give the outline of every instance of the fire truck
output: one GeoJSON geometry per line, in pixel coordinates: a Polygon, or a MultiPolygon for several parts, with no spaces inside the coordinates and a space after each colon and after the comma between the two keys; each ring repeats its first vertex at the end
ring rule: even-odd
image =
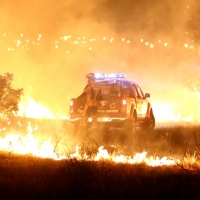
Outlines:
{"type": "MultiPolygon", "coordinates": [[[[101,87],[102,96],[99,104],[97,118],[98,125],[100,129],[107,130],[115,128],[120,128],[125,130],[126,132],[131,133],[135,131],[153,130],[155,126],[155,119],[152,106],[149,101],[150,93],[143,93],[142,89],[136,82],[126,79],[125,75],[124,73],[118,74],[106,74],[94,73],[95,81],[98,86],[101,87]]],[[[70,102],[69,116],[68,118],[70,122],[74,124],[74,129],[77,129],[81,123],[84,106],[84,100],[79,102],[76,98],[72,98],[70,102]]],[[[88,127],[90,127],[92,121],[92,117],[88,117],[88,127]]]]}

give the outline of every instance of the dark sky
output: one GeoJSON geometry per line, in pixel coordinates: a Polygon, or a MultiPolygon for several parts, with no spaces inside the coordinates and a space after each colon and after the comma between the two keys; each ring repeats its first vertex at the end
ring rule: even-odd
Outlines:
{"type": "Polygon", "coordinates": [[[125,72],[128,78],[135,79],[143,88],[144,92],[151,92],[152,100],[163,101],[160,94],[165,91],[166,96],[164,100],[174,101],[182,98],[185,94],[182,90],[190,79],[196,78],[200,75],[199,65],[200,4],[198,0],[167,0],[163,1],[157,0],[128,0],[124,1],[116,0],[87,0],[83,1],[79,0],[34,0],[30,1],[24,0],[0,0],[0,42],[1,64],[0,73],[10,72],[14,74],[15,82],[15,87],[25,88],[25,95],[30,97],[52,109],[53,111],[67,114],[68,110],[68,104],[71,97],[78,96],[82,91],[83,85],[85,85],[85,74],[88,72],[103,72],[107,73],[118,72],[125,72]],[[62,38],[65,36],[71,36],[68,40],[63,42],[62,38]],[[19,47],[15,47],[19,39],[21,42],[19,47]],[[13,48],[13,51],[8,51],[8,48],[13,48]],[[41,38],[38,41],[39,34],[41,34],[41,38]],[[154,48],[150,48],[151,43],[154,48]],[[79,41],[78,45],[75,41],[79,41]],[[58,48],[54,47],[58,44],[58,48]]]}
{"type": "Polygon", "coordinates": [[[157,0],[146,0],[142,1],[138,0],[128,0],[124,1],[116,0],[96,0],[95,2],[91,0],[82,1],[78,0],[71,1],[55,0],[34,0],[30,2],[23,0],[18,0],[14,1],[10,0],[1,0],[1,21],[2,27],[12,31],[19,32],[24,31],[28,33],[34,33],[41,32],[53,37],[63,32],[74,32],[82,30],[82,31],[87,33],[90,31],[94,32],[94,28],[100,27],[98,31],[104,31],[104,25],[108,26],[108,29],[115,32],[120,35],[131,35],[138,32],[147,35],[164,35],[175,36],[184,35],[186,30],[189,33],[191,38],[196,38],[194,31],[198,31],[199,15],[199,5],[198,0],[176,0],[178,1],[168,0],[163,1],[157,0]]]}

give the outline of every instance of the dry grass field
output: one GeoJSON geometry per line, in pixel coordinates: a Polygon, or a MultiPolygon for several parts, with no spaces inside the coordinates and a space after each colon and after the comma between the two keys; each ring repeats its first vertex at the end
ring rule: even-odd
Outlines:
{"type": "Polygon", "coordinates": [[[50,159],[43,159],[30,156],[19,156],[7,153],[0,153],[0,198],[3,199],[148,199],[200,199],[200,193],[199,189],[200,185],[200,170],[196,168],[189,170],[178,165],[174,166],[165,166],[151,167],[144,164],[135,164],[135,165],[119,163],[115,163],[107,161],[87,161],[67,160],[57,161],[50,159]]]}
{"type": "MultiPolygon", "coordinates": [[[[2,150],[0,154],[0,199],[96,199],[200,199],[200,165],[199,160],[200,128],[196,126],[174,126],[172,127],[163,127],[157,128],[152,134],[142,133],[135,135],[133,146],[126,148],[120,137],[115,138],[116,148],[108,150],[110,154],[115,153],[131,154],[146,151],[148,156],[152,156],[161,158],[165,156],[181,160],[174,165],[149,166],[147,162],[132,164],[121,162],[114,162],[108,159],[101,159],[98,161],[86,159],[77,159],[76,157],[68,159],[56,160],[49,158],[42,158],[29,154],[21,155],[11,152],[2,150]]],[[[51,132],[45,131],[45,126],[36,132],[32,131],[32,135],[37,138],[39,134],[44,133],[52,134],[53,140],[58,149],[60,144],[67,146],[66,153],[71,153],[70,145],[68,143],[72,137],[70,132],[70,128],[68,124],[62,125],[58,132],[58,124],[50,125],[48,122],[48,128],[51,132]],[[64,130],[66,131],[64,135],[58,136],[64,130]]],[[[5,137],[6,133],[2,130],[1,138],[5,137]]],[[[45,134],[41,135],[45,138],[45,134]]]]}

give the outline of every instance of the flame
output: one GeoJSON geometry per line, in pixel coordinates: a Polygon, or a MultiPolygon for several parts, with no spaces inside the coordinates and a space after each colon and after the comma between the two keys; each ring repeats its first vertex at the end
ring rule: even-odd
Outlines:
{"type": "Polygon", "coordinates": [[[200,99],[200,92],[198,91],[196,91],[196,94],[199,99],[200,99]]]}
{"type": "MultiPolygon", "coordinates": [[[[199,80],[192,82],[188,87],[184,88],[178,88],[176,94],[177,96],[172,103],[169,102],[165,103],[156,102],[152,101],[152,105],[154,114],[155,115],[156,123],[163,122],[182,122],[199,123],[200,121],[200,116],[199,114],[200,110],[198,110],[200,97],[200,91],[199,80]]],[[[58,118],[63,119],[67,119],[68,117],[61,115],[55,114],[49,109],[43,105],[39,103],[38,103],[30,97],[26,97],[24,98],[23,98],[19,105],[19,110],[17,114],[19,116],[24,116],[30,118],[46,118],[53,119],[58,118]]],[[[146,111],[146,107],[144,107],[144,114],[146,111]]]]}
{"type": "MultiPolygon", "coordinates": [[[[90,160],[96,161],[105,160],[111,161],[117,163],[126,163],[133,164],[144,163],[151,166],[174,165],[181,162],[177,158],[176,160],[169,157],[163,157],[147,156],[147,151],[134,153],[133,156],[127,156],[120,154],[110,154],[103,146],[99,147],[97,153],[94,153],[94,155],[87,155],[87,153],[82,150],[80,146],[75,146],[74,152],[70,154],[66,154],[66,146],[60,145],[59,149],[55,148],[55,143],[50,136],[47,140],[38,141],[40,140],[34,138],[32,134],[33,130],[38,130],[39,127],[36,124],[34,128],[28,122],[27,131],[28,131],[26,136],[21,136],[20,133],[10,133],[5,136],[5,138],[0,138],[0,150],[3,151],[10,152],[23,155],[30,154],[38,157],[45,158],[49,158],[57,160],[65,159],[90,160]]],[[[53,119],[57,117],[49,110],[44,106],[35,102],[33,99],[29,98],[27,103],[20,103],[18,115],[23,116],[30,118],[49,118],[53,119]]],[[[193,121],[193,116],[182,117],[181,113],[175,116],[173,105],[167,104],[154,104],[153,106],[156,119],[161,121],[170,120],[178,121],[180,120],[193,121]]],[[[6,131],[6,127],[0,129],[0,132],[6,131]]],[[[18,126],[22,126],[20,122],[18,122],[18,126]]],[[[193,158],[191,162],[195,162],[195,158],[193,158]]],[[[8,121],[7,126],[11,123],[8,121]]],[[[186,161],[189,162],[189,160],[186,161]]]]}
{"type": "Polygon", "coordinates": [[[74,153],[67,155],[63,154],[59,154],[59,152],[55,152],[55,148],[51,142],[51,137],[47,140],[42,142],[41,145],[32,135],[30,131],[27,135],[28,136],[21,137],[20,134],[10,134],[5,137],[6,138],[0,139],[0,150],[14,153],[23,155],[30,154],[37,157],[45,158],[49,158],[57,160],[66,159],[72,159],[76,158],[78,160],[86,160],[90,161],[92,160],[96,161],[105,160],[112,161],[118,163],[125,163],[134,164],[145,163],[150,166],[174,165],[178,162],[173,160],[166,157],[161,158],[150,156],[152,157],[147,157],[147,152],[137,153],[132,157],[131,156],[119,155],[110,155],[106,149],[102,146],[98,148],[98,150],[97,154],[96,154],[91,157],[85,153],[84,154],[80,154],[79,150],[80,152],[81,147],[77,146],[76,145],[75,151],[74,153]]]}
{"type": "Polygon", "coordinates": [[[181,112],[177,113],[175,113],[175,108],[174,108],[175,106],[174,105],[158,103],[155,103],[153,106],[153,108],[155,116],[157,122],[170,121],[177,122],[181,121],[190,122],[194,119],[192,114],[188,116],[185,116],[185,118],[181,112]]]}
{"type": "MultiPolygon", "coordinates": [[[[118,163],[128,163],[130,164],[145,163],[150,166],[174,165],[180,161],[170,158],[166,157],[158,158],[160,157],[147,156],[147,152],[136,153],[132,156],[119,155],[115,154],[110,155],[106,149],[102,146],[98,148],[98,152],[94,155],[90,156],[84,152],[80,154],[81,147],[77,146],[75,148],[75,152],[67,155],[63,153],[62,149],[60,152],[56,151],[54,146],[52,143],[52,139],[51,137],[47,140],[40,142],[32,136],[32,131],[39,129],[36,124],[34,129],[29,122],[27,129],[28,131],[27,136],[20,136],[20,134],[9,134],[3,139],[0,138],[0,149],[7,152],[11,152],[19,154],[31,154],[38,157],[47,158],[51,158],[56,160],[65,159],[74,159],[82,160],[80,159],[97,161],[102,160],[109,160],[118,163]]],[[[28,103],[20,103],[18,115],[23,116],[30,118],[49,118],[54,119],[57,117],[53,113],[44,106],[36,102],[28,96],[28,103]]],[[[177,122],[181,120],[189,121],[193,121],[193,116],[189,116],[183,117],[182,113],[174,114],[174,105],[170,104],[162,104],[158,103],[153,105],[154,113],[157,122],[168,121],[173,121],[177,122]]],[[[7,129],[3,127],[0,131],[4,131],[7,129]]],[[[20,121],[17,125],[21,126],[20,121]]]]}
{"type": "Polygon", "coordinates": [[[200,112],[199,108],[200,92],[194,87],[189,91],[185,91],[179,96],[177,100],[174,101],[174,103],[157,103],[153,102],[153,109],[155,117],[157,122],[171,121],[176,122],[182,122],[199,123],[200,121],[200,116],[199,112],[200,112]]]}
{"type": "Polygon", "coordinates": [[[9,134],[4,138],[0,138],[0,149],[5,151],[7,152],[11,152],[24,155],[27,154],[31,154],[40,157],[44,158],[48,158],[59,159],[60,157],[61,156],[58,157],[54,151],[54,148],[52,144],[51,143],[51,136],[48,140],[44,141],[40,144],[38,140],[35,139],[32,135],[32,131],[35,130],[31,127],[30,123],[27,128],[28,128],[28,132],[27,136],[20,136],[20,134],[9,134]]]}
{"type": "MultiPolygon", "coordinates": [[[[171,157],[148,156],[146,151],[134,153],[133,156],[114,153],[110,154],[104,147],[105,146],[100,146],[97,151],[97,153],[94,152],[92,156],[90,151],[90,153],[88,156],[80,146],[76,145],[73,153],[66,153],[66,144],[60,143],[58,148],[56,148],[55,141],[53,141],[51,137],[45,140],[40,141],[40,140],[33,137],[33,130],[37,131],[39,127],[35,124],[34,129],[29,122],[26,130],[28,131],[26,136],[23,136],[18,133],[13,133],[7,134],[4,138],[0,138],[0,151],[5,152],[9,152],[22,155],[32,155],[37,157],[54,159],[55,160],[70,160],[72,159],[88,161],[95,161],[97,162],[102,160],[107,161],[111,161],[116,163],[138,164],[143,163],[151,167],[160,166],[171,166],[179,164],[180,166],[181,162],[179,159],[175,159],[171,157]]],[[[185,165],[189,164],[193,164],[198,161],[198,157],[192,156],[188,157],[185,157],[183,161],[185,165]]]]}
{"type": "Polygon", "coordinates": [[[147,152],[136,153],[133,157],[129,156],[113,154],[109,154],[107,150],[102,146],[98,148],[98,152],[92,156],[87,155],[86,152],[80,153],[81,147],[76,145],[75,152],[71,154],[62,153],[66,146],[62,146],[59,150],[56,150],[55,146],[53,145],[51,137],[48,139],[41,142],[33,137],[32,131],[38,129],[38,127],[33,128],[30,123],[29,123],[27,128],[28,132],[26,136],[21,136],[20,134],[12,133],[5,136],[5,138],[0,138],[0,151],[11,152],[16,154],[25,155],[30,154],[37,157],[45,158],[49,158],[57,160],[66,159],[86,160],[90,161],[92,160],[96,161],[105,160],[112,161],[118,163],[128,163],[130,164],[145,163],[150,166],[173,165],[176,163],[173,159],[170,159],[166,157],[161,158],[155,157],[147,157],[147,152]]]}
{"type": "Polygon", "coordinates": [[[55,116],[44,106],[40,104],[35,102],[34,100],[29,97],[28,96],[28,101],[27,103],[23,102],[22,104],[22,101],[19,105],[19,109],[18,114],[19,116],[23,116],[31,118],[55,118],[55,116]]]}
{"type": "MultiPolygon", "coordinates": [[[[176,122],[183,121],[185,122],[200,121],[200,116],[191,112],[190,111],[188,107],[184,107],[184,112],[189,111],[186,113],[174,111],[176,110],[176,104],[166,103],[153,103],[153,109],[156,120],[156,122],[160,122],[171,121],[176,122]]],[[[44,118],[53,119],[57,118],[61,119],[65,119],[69,118],[63,115],[59,115],[53,114],[53,112],[42,104],[36,102],[36,101],[29,97],[27,97],[27,99],[20,102],[19,105],[19,110],[16,115],[29,118],[44,118]]],[[[199,104],[200,94],[199,92],[195,92],[195,93],[198,98],[198,102],[199,104]]]]}
{"type": "Polygon", "coordinates": [[[157,157],[152,157],[154,156],[148,157],[147,156],[147,152],[137,153],[132,157],[131,156],[117,155],[109,155],[108,151],[106,149],[102,149],[104,148],[102,145],[100,148],[99,146],[98,152],[94,160],[102,160],[100,159],[112,160],[113,162],[122,163],[137,164],[141,163],[145,163],[150,166],[156,166],[169,165],[173,165],[177,164],[175,163],[180,161],[176,160],[178,161],[175,161],[166,157],[161,158],[157,157]]]}
{"type": "Polygon", "coordinates": [[[170,105],[164,104],[155,104],[154,107],[154,113],[157,125],[160,123],[158,122],[173,122],[177,124],[177,126],[179,122],[180,123],[183,125],[185,123],[196,124],[200,122],[200,116],[198,112],[197,114],[197,108],[196,111],[193,111],[186,107],[185,108],[184,113],[183,111],[175,112],[175,108],[174,110],[172,105],[170,108],[170,105]]]}
{"type": "Polygon", "coordinates": [[[19,104],[19,110],[17,114],[19,116],[21,116],[31,118],[44,118],[53,119],[58,118],[63,119],[67,119],[67,117],[65,116],[59,115],[59,116],[52,113],[52,111],[51,111],[43,105],[36,102],[36,101],[29,97],[26,98],[28,99],[23,99],[19,104]]]}

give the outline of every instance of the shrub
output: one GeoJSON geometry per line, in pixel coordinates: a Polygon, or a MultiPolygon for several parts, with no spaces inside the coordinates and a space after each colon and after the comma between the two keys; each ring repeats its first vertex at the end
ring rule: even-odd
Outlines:
{"type": "Polygon", "coordinates": [[[6,119],[14,115],[18,110],[19,109],[18,106],[20,99],[21,95],[23,95],[23,89],[13,89],[12,84],[11,86],[13,79],[13,74],[7,73],[3,74],[5,75],[0,75],[0,113],[1,119],[6,119]]]}

